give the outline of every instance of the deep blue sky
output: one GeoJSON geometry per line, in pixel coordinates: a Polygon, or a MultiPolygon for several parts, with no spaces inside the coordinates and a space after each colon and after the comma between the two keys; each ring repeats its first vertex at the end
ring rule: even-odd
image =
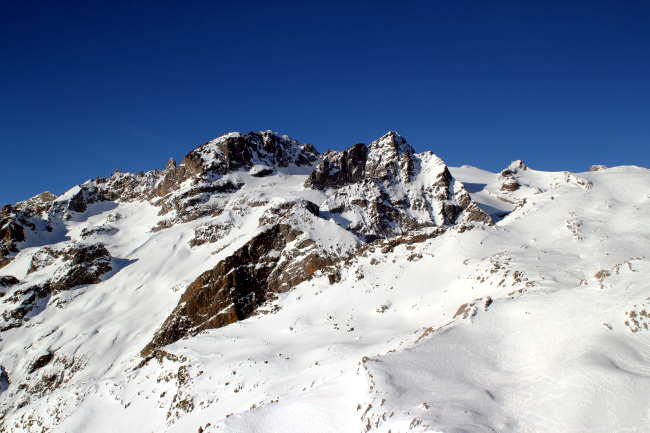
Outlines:
{"type": "Polygon", "coordinates": [[[170,156],[179,160],[196,146],[227,132],[271,129],[316,146],[320,150],[345,148],[357,142],[370,142],[392,129],[401,133],[418,151],[431,150],[453,166],[467,164],[498,172],[514,159],[521,159],[534,169],[584,171],[592,164],[618,165],[633,164],[650,168],[650,1],[350,1],[82,1],[0,1],[0,205],[26,199],[47,189],[58,194],[90,178],[109,175],[116,169],[138,172],[163,167],[170,156]]]}

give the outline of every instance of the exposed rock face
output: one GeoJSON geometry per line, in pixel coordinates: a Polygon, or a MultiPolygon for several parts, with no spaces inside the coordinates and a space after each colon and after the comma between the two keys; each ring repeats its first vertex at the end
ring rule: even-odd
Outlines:
{"type": "Polygon", "coordinates": [[[12,251],[4,245],[0,243],[0,268],[2,268],[11,262],[12,258],[12,251]]]}
{"type": "Polygon", "coordinates": [[[18,243],[25,241],[25,229],[24,224],[30,224],[26,219],[26,213],[16,210],[12,205],[5,205],[0,213],[0,269],[11,261],[13,256],[18,252],[18,243]]]}
{"type": "Polygon", "coordinates": [[[40,310],[44,309],[47,304],[51,294],[49,288],[37,285],[26,288],[17,290],[9,297],[2,302],[7,303],[14,304],[15,308],[7,309],[0,316],[0,332],[4,332],[10,329],[19,327],[31,319],[27,315],[32,316],[40,310]]]}
{"type": "Polygon", "coordinates": [[[516,160],[511,162],[509,166],[500,173],[500,178],[507,179],[511,179],[513,178],[522,171],[528,170],[528,167],[520,160],[516,160]]]}
{"type": "Polygon", "coordinates": [[[219,217],[199,226],[194,229],[194,236],[189,243],[190,247],[199,246],[208,243],[214,243],[228,235],[233,230],[238,228],[239,226],[233,215],[233,210],[228,210],[219,215],[219,217]]]}
{"type": "Polygon", "coordinates": [[[32,374],[36,371],[44,367],[51,362],[54,356],[54,352],[47,352],[47,353],[35,359],[32,364],[31,364],[29,369],[29,373],[32,374]]]}
{"type": "MultiPolygon", "coordinates": [[[[213,199],[218,194],[233,194],[243,186],[241,182],[223,178],[227,174],[241,170],[250,170],[253,177],[267,176],[292,164],[299,166],[310,166],[318,160],[319,154],[310,144],[300,145],[297,141],[270,131],[246,134],[230,133],[209,142],[187,154],[179,167],[172,158],[163,170],[136,173],[123,173],[118,170],[107,179],[99,177],[76,187],[59,197],[47,192],[12,206],[6,205],[0,214],[0,268],[9,263],[18,251],[18,243],[26,240],[25,229],[36,231],[32,218],[46,221],[45,230],[52,231],[51,221],[70,220],[75,213],[85,213],[91,204],[106,201],[149,201],[160,208],[159,214],[168,216],[155,227],[154,231],[223,211],[224,203],[213,199]]],[[[95,234],[110,234],[110,227],[101,227],[94,231],[86,230],[81,238],[86,238],[95,234]]]]}
{"type": "Polygon", "coordinates": [[[465,222],[479,222],[492,225],[492,219],[479,209],[471,199],[461,183],[455,181],[442,161],[430,152],[415,154],[413,148],[397,133],[392,131],[369,145],[357,144],[343,152],[328,152],[306,182],[304,186],[315,189],[339,188],[320,206],[320,211],[336,220],[366,241],[398,235],[423,227],[447,226],[465,222]]]}
{"type": "Polygon", "coordinates": [[[110,235],[116,233],[118,229],[110,225],[106,224],[104,225],[98,226],[90,228],[85,228],[81,231],[80,236],[83,240],[97,235],[110,235]]]}
{"type": "MultiPolygon", "coordinates": [[[[51,278],[41,284],[15,290],[3,303],[15,304],[14,308],[5,311],[0,320],[0,332],[21,326],[40,310],[45,308],[51,296],[78,286],[99,283],[102,275],[112,270],[110,254],[102,244],[88,245],[71,244],[59,249],[48,247],[41,248],[33,255],[31,264],[28,270],[28,274],[32,273],[49,266],[58,265],[51,278]]],[[[18,280],[13,277],[2,277],[1,283],[7,283],[7,287],[18,284],[18,280]]]]}
{"type": "Polygon", "coordinates": [[[84,212],[89,204],[104,201],[150,201],[161,208],[160,215],[171,214],[166,221],[158,226],[156,230],[164,229],[178,223],[190,221],[220,211],[220,205],[213,203],[207,203],[214,194],[224,194],[236,192],[244,184],[222,178],[227,174],[242,170],[247,171],[261,165],[267,168],[250,173],[255,177],[269,176],[277,168],[281,169],[293,164],[297,166],[310,166],[318,160],[320,154],[309,144],[300,145],[296,140],[270,131],[246,134],[230,133],[202,145],[185,156],[179,166],[172,158],[167,164],[165,170],[154,170],[144,173],[123,173],[118,170],[108,179],[98,178],[80,185],[78,191],[72,190],[56,200],[49,212],[61,219],[71,219],[71,212],[84,212]]]}
{"type": "Polygon", "coordinates": [[[4,297],[7,291],[7,289],[19,283],[20,282],[16,277],[6,275],[8,276],[0,276],[0,297],[4,297]]]}
{"type": "Polygon", "coordinates": [[[292,218],[308,219],[318,218],[318,206],[303,199],[298,201],[281,203],[268,209],[260,220],[260,225],[268,228],[254,237],[234,253],[217,264],[214,268],[203,273],[186,289],[177,306],[155,334],[151,342],[143,349],[142,354],[145,358],[151,356],[159,348],[205,329],[218,328],[246,318],[252,315],[258,307],[268,300],[271,293],[281,293],[310,278],[316,273],[335,263],[339,258],[334,253],[326,251],[293,224],[292,218]]]}
{"type": "MultiPolygon", "coordinates": [[[[13,205],[5,205],[0,212],[0,268],[6,266],[13,258],[19,250],[19,243],[23,242],[27,239],[28,233],[37,231],[35,221],[43,218],[47,219],[46,212],[50,207],[56,196],[48,192],[44,192],[28,200],[13,205]]],[[[44,228],[45,231],[52,231],[51,225],[47,224],[44,228]]]]}
{"type": "Polygon", "coordinates": [[[359,143],[342,152],[330,151],[324,154],[321,162],[313,171],[306,182],[305,187],[321,190],[325,190],[329,188],[337,188],[361,181],[365,176],[365,170],[368,148],[365,144],[359,143]]]}
{"type": "Polygon", "coordinates": [[[48,210],[52,204],[53,201],[56,200],[57,196],[47,191],[40,194],[25,201],[17,203],[15,206],[16,210],[24,212],[29,215],[38,215],[42,214],[48,210]]]}
{"type": "Polygon", "coordinates": [[[296,235],[289,227],[278,225],[256,236],[231,256],[221,262],[213,269],[205,272],[194,281],[183,294],[176,308],[156,333],[151,343],[145,347],[142,353],[145,357],[151,354],[154,349],[169,344],[203,329],[217,328],[249,317],[259,305],[265,301],[268,288],[268,279],[279,258],[279,254],[272,253],[285,249],[287,237],[290,239],[296,235]]]}
{"type": "Polygon", "coordinates": [[[516,179],[508,179],[503,183],[499,189],[501,190],[499,191],[515,191],[519,189],[521,185],[520,184],[516,179]]]}
{"type": "Polygon", "coordinates": [[[230,133],[209,142],[189,153],[181,162],[193,173],[212,173],[218,175],[222,175],[242,169],[249,170],[255,165],[262,165],[285,168],[292,164],[299,166],[308,166],[317,161],[319,154],[312,146],[307,144],[302,146],[296,141],[287,136],[280,135],[271,131],[263,131],[256,133],[251,132],[247,134],[230,133]]]}
{"type": "Polygon", "coordinates": [[[593,165],[589,168],[589,172],[599,171],[606,170],[607,168],[607,166],[603,165],[593,165]]]}
{"type": "Polygon", "coordinates": [[[3,288],[10,287],[20,282],[16,277],[12,276],[0,276],[0,288],[3,288]]]}
{"type": "Polygon", "coordinates": [[[87,210],[87,206],[86,201],[84,197],[83,191],[80,189],[71,199],[68,204],[68,209],[75,212],[82,213],[87,210]]]}
{"type": "MultiPolygon", "coordinates": [[[[328,151],[304,184],[307,188],[322,190],[335,190],[321,206],[305,200],[274,203],[267,208],[259,220],[259,227],[268,227],[212,269],[199,276],[185,291],[176,308],[154,335],[153,339],[141,352],[147,358],[158,348],[205,329],[218,328],[248,317],[268,299],[270,293],[286,291],[320,271],[334,265],[345,256],[326,249],[307,234],[322,214],[367,242],[398,236],[429,228],[434,231],[422,231],[419,237],[424,240],[444,232],[443,228],[463,223],[478,222],[492,225],[492,220],[476,206],[460,182],[455,181],[444,163],[430,152],[415,154],[411,146],[398,134],[392,131],[368,146],[359,143],[342,152],[328,151]]],[[[202,146],[188,156],[184,164],[195,169],[219,173],[242,167],[245,161],[257,162],[263,167],[284,164],[275,160],[256,160],[245,152],[254,145],[242,145],[242,136],[234,134],[202,146]]],[[[209,223],[197,227],[190,245],[195,246],[214,241],[225,235],[237,225],[232,211],[238,202],[250,207],[251,203],[243,196],[229,203],[230,207],[209,223]]],[[[257,137],[252,142],[259,147],[264,141],[257,137]]],[[[331,279],[337,280],[334,271],[331,279]]]]}
{"type": "Polygon", "coordinates": [[[7,205],[2,208],[0,215],[0,242],[12,251],[17,251],[16,244],[25,240],[24,226],[20,224],[21,220],[24,221],[25,216],[24,212],[15,210],[11,205],[7,205]]]}
{"type": "Polygon", "coordinates": [[[53,278],[49,282],[49,289],[54,294],[63,291],[69,290],[76,286],[100,283],[102,275],[112,270],[111,259],[111,255],[102,244],[97,244],[86,246],[84,245],[74,244],[57,252],[53,252],[63,264],[55,271],[53,278]]]}

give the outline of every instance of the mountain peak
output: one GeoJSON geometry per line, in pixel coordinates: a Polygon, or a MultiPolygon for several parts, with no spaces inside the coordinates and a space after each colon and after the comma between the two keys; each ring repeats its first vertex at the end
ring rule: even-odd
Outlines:
{"type": "Polygon", "coordinates": [[[407,153],[414,154],[414,150],[398,132],[391,130],[379,139],[372,142],[369,146],[370,150],[393,151],[399,155],[407,153]]]}
{"type": "Polygon", "coordinates": [[[313,147],[269,131],[227,134],[190,152],[185,159],[147,172],[115,174],[80,184],[57,197],[49,192],[0,209],[0,431],[106,433],[111,431],[204,432],[304,432],[316,422],[323,431],[370,432],[458,430],[473,426],[482,431],[545,431],[564,424],[581,431],[617,429],[624,418],[629,431],[644,431],[649,382],[638,379],[650,366],[640,355],[650,341],[648,285],[650,240],[650,170],[629,166],[596,173],[544,172],[515,161],[501,175],[471,167],[450,167],[430,151],[417,153],[393,130],[369,145],[360,143],[321,155],[313,147]],[[529,402],[530,390],[542,389],[548,398],[529,402]],[[526,355],[541,352],[533,375],[526,355]],[[557,406],[574,404],[585,410],[558,413],[557,406]],[[602,395],[617,395],[616,405],[602,395]],[[513,411],[509,401],[523,402],[513,411]]]}
{"type": "Polygon", "coordinates": [[[255,165],[265,165],[274,167],[285,168],[292,164],[299,166],[309,166],[317,160],[318,154],[313,146],[301,146],[297,140],[270,130],[257,132],[250,132],[246,134],[235,132],[228,133],[212,140],[189,153],[181,162],[196,172],[206,172],[211,171],[221,175],[242,169],[249,169],[255,165]]]}

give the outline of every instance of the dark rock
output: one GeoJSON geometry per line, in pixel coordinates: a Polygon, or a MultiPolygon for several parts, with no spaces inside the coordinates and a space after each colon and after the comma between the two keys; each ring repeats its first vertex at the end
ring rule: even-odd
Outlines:
{"type": "Polygon", "coordinates": [[[319,208],[315,203],[302,199],[301,199],[278,203],[268,208],[259,220],[259,225],[261,226],[279,223],[283,219],[297,212],[297,209],[303,209],[315,217],[319,217],[319,208]]]}
{"type": "Polygon", "coordinates": [[[188,222],[204,216],[213,214],[221,209],[216,205],[207,203],[214,194],[231,194],[239,190],[245,184],[241,183],[235,183],[226,179],[220,179],[218,181],[206,184],[202,184],[193,188],[171,196],[163,201],[159,215],[165,215],[171,212],[175,212],[173,219],[164,221],[155,231],[173,226],[172,224],[188,222]]]}
{"type": "Polygon", "coordinates": [[[281,251],[289,240],[293,240],[298,234],[295,230],[287,226],[276,225],[255,237],[229,257],[221,261],[212,269],[203,273],[186,289],[177,306],[155,334],[152,340],[142,351],[143,358],[149,356],[154,350],[205,329],[218,328],[248,317],[265,301],[269,283],[268,278],[280,257],[267,254],[271,251],[281,251]]]}
{"type": "Polygon", "coordinates": [[[112,269],[110,254],[102,244],[97,244],[88,246],[73,244],[61,249],[45,247],[34,254],[28,273],[33,272],[41,267],[50,265],[59,259],[62,263],[53,273],[53,277],[41,284],[18,290],[2,302],[18,305],[16,307],[5,310],[0,317],[0,331],[4,331],[21,326],[30,319],[26,316],[35,310],[45,309],[51,296],[78,286],[99,283],[101,280],[101,276],[112,269]]]}
{"type": "MultiPolygon", "coordinates": [[[[323,251],[319,251],[314,242],[307,238],[298,239],[304,233],[286,224],[275,224],[253,238],[232,255],[221,261],[212,269],[201,274],[186,290],[179,301],[178,305],[157,331],[152,340],[142,351],[142,356],[146,358],[151,357],[157,349],[203,330],[222,327],[249,317],[274,293],[284,292],[310,278],[317,272],[333,264],[334,260],[323,251]],[[287,244],[296,240],[295,248],[285,249],[287,244]]],[[[302,205],[294,203],[294,208],[302,205]]]]}
{"type": "Polygon", "coordinates": [[[50,296],[50,291],[48,285],[46,284],[42,286],[36,285],[25,289],[21,289],[15,292],[8,298],[3,301],[7,303],[19,304],[14,308],[7,308],[0,316],[0,332],[4,332],[21,326],[30,319],[25,317],[34,310],[44,308],[46,306],[50,296]]]}
{"type": "Polygon", "coordinates": [[[12,251],[11,251],[6,247],[2,244],[0,244],[0,268],[2,268],[11,262],[11,261],[13,257],[12,251]]]}
{"type": "Polygon", "coordinates": [[[339,188],[343,186],[361,181],[365,176],[365,168],[368,151],[368,147],[363,143],[359,143],[354,145],[349,149],[342,152],[329,151],[323,155],[322,160],[312,172],[305,183],[305,187],[313,189],[324,190],[330,188],[339,188]]]}
{"type": "Polygon", "coordinates": [[[508,192],[512,192],[517,190],[520,188],[521,184],[515,179],[509,179],[500,186],[500,191],[508,192]]]}
{"type": "Polygon", "coordinates": [[[191,152],[183,159],[182,164],[187,166],[192,173],[209,172],[221,175],[242,169],[248,170],[254,165],[259,164],[281,168],[288,167],[291,163],[299,166],[310,165],[317,161],[319,155],[312,145],[300,146],[299,142],[286,136],[282,136],[271,131],[261,131],[246,134],[230,133],[211,141],[191,152]]]}
{"type": "Polygon", "coordinates": [[[287,167],[292,164],[299,166],[311,165],[318,160],[319,155],[312,145],[300,145],[297,141],[270,131],[264,131],[256,133],[242,134],[235,133],[227,134],[209,142],[192,151],[183,158],[181,165],[177,166],[174,160],[170,159],[164,170],[154,170],[136,174],[117,171],[108,179],[99,178],[94,181],[89,181],[79,186],[81,190],[69,200],[54,201],[49,213],[59,219],[70,219],[69,211],[83,212],[89,204],[104,201],[122,201],[126,202],[150,200],[155,205],[161,207],[160,215],[164,215],[173,210],[176,214],[159,225],[156,230],[195,219],[216,212],[216,208],[204,205],[213,194],[221,193],[225,194],[237,191],[242,185],[220,179],[223,175],[240,170],[248,170],[257,165],[267,165],[272,172],[263,170],[257,174],[261,176],[270,175],[275,169],[287,167]],[[188,186],[188,181],[191,189],[179,191],[181,185],[188,186]]]}
{"type": "Polygon", "coordinates": [[[49,210],[54,200],[58,197],[48,191],[46,191],[25,201],[17,203],[14,208],[25,213],[25,214],[33,217],[38,216],[49,210]]]}
{"type": "Polygon", "coordinates": [[[12,251],[18,251],[16,247],[16,243],[23,242],[25,241],[24,227],[18,223],[17,219],[13,214],[12,215],[0,217],[0,242],[12,251]]]}
{"type": "Polygon", "coordinates": [[[73,196],[68,205],[68,208],[72,211],[80,213],[84,213],[87,209],[87,205],[83,193],[83,189],[80,189],[77,194],[73,196]]]}
{"type": "Polygon", "coordinates": [[[99,226],[90,228],[85,228],[81,231],[80,236],[82,239],[86,239],[89,237],[96,235],[111,235],[117,233],[118,229],[112,226],[108,225],[99,226]]]}
{"type": "Polygon", "coordinates": [[[50,352],[47,352],[47,353],[41,356],[35,360],[34,361],[30,366],[28,370],[28,374],[32,374],[37,370],[46,366],[54,357],[54,353],[50,352]]]}
{"type": "Polygon", "coordinates": [[[520,171],[525,171],[529,168],[520,160],[516,160],[511,162],[509,166],[500,173],[500,178],[512,178],[516,176],[520,171]]]}
{"type": "MultiPolygon", "coordinates": [[[[414,153],[413,149],[400,134],[394,131],[390,131],[379,139],[372,142],[369,147],[369,157],[366,166],[366,177],[370,177],[385,180],[389,177],[396,177],[400,168],[408,168],[412,171],[414,167],[408,167],[409,161],[412,163],[411,157],[414,153]],[[406,157],[403,167],[400,167],[403,157],[406,157]]],[[[404,180],[408,181],[410,177],[409,173],[405,173],[404,180]]]]}
{"type": "Polygon", "coordinates": [[[4,296],[6,292],[1,289],[12,287],[12,286],[17,284],[21,281],[17,279],[17,278],[13,276],[6,275],[4,276],[0,276],[0,297],[4,296]]]}
{"type": "Polygon", "coordinates": [[[259,177],[264,177],[272,175],[275,172],[274,169],[268,168],[267,169],[263,169],[256,172],[251,173],[251,176],[261,178],[259,177]]]}
{"type": "Polygon", "coordinates": [[[63,291],[69,290],[76,286],[94,284],[101,282],[101,276],[106,273],[112,270],[111,260],[111,256],[107,249],[101,244],[96,244],[88,246],[76,244],[60,251],[60,256],[64,263],[57,271],[54,276],[50,281],[50,289],[53,294],[63,291]]]}
{"type": "Polygon", "coordinates": [[[5,205],[0,214],[0,269],[12,261],[13,257],[19,252],[18,243],[26,241],[25,226],[31,229],[35,229],[34,224],[30,222],[24,212],[17,210],[10,205],[5,205]]]}
{"type": "Polygon", "coordinates": [[[397,132],[391,131],[368,146],[358,144],[343,152],[328,152],[306,181],[305,187],[322,190],[330,188],[338,189],[320,207],[321,212],[347,215],[343,218],[352,221],[346,228],[368,243],[377,239],[400,235],[409,231],[438,225],[449,226],[464,222],[478,222],[493,225],[491,218],[478,208],[464,188],[453,177],[442,161],[430,152],[415,154],[413,149],[397,132]],[[431,173],[438,173],[431,181],[431,173]]]}

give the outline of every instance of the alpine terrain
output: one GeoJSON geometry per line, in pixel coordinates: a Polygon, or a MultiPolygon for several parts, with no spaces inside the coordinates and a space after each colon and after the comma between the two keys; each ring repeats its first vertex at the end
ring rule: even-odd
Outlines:
{"type": "Polygon", "coordinates": [[[634,166],[593,166],[584,173],[536,171],[517,159],[497,174],[469,166],[449,167],[432,152],[416,153],[400,134],[392,131],[375,141],[321,154],[315,148],[271,131],[226,134],[190,151],[178,165],[172,158],[163,170],[135,173],[119,172],[78,185],[58,197],[48,192],[2,208],[0,215],[0,431],[93,433],[114,432],[252,432],[256,433],[329,432],[650,432],[650,170],[634,166]]]}

